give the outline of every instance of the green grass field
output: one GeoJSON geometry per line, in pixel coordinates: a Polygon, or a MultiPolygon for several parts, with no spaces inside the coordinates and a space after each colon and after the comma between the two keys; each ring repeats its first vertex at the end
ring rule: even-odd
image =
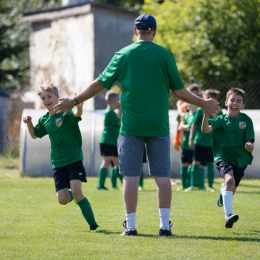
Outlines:
{"type": "MultiPolygon", "coordinates": [[[[73,202],[66,206],[59,205],[56,200],[53,181],[51,178],[21,178],[18,171],[17,162],[7,158],[0,158],[0,205],[1,209],[0,220],[0,259],[112,259],[233,259],[260,259],[260,180],[243,180],[234,198],[233,209],[241,217],[231,230],[224,227],[224,216],[223,209],[216,206],[216,199],[219,192],[193,191],[187,193],[175,191],[178,186],[173,186],[171,219],[173,226],[174,237],[161,238],[158,236],[159,224],[155,185],[153,179],[145,179],[144,185],[145,190],[140,192],[137,217],[137,228],[140,236],[134,237],[121,237],[120,234],[123,230],[124,212],[121,190],[101,191],[96,190],[97,178],[89,178],[88,183],[83,185],[83,190],[92,205],[97,221],[104,231],[100,233],[90,233],[78,207],[73,202]]],[[[214,186],[218,189],[222,180],[216,178],[214,186]]],[[[109,178],[106,185],[109,186],[109,178]]]]}

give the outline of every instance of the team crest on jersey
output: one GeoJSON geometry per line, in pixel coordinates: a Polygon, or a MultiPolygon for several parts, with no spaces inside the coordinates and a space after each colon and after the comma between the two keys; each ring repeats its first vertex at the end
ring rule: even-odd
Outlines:
{"type": "Polygon", "coordinates": [[[59,128],[62,124],[62,119],[60,118],[58,118],[54,121],[56,121],[56,124],[59,128]]]}
{"type": "Polygon", "coordinates": [[[239,122],[239,128],[241,129],[245,129],[246,128],[246,124],[243,120],[242,122],[239,122]]]}

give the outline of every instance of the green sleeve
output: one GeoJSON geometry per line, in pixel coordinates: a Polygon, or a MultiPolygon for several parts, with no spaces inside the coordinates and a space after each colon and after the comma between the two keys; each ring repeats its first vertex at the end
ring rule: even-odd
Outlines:
{"type": "Polygon", "coordinates": [[[34,129],[34,135],[39,138],[41,138],[46,135],[48,134],[46,128],[45,128],[43,123],[42,120],[42,116],[38,121],[38,122],[34,129]]]}
{"type": "Polygon", "coordinates": [[[245,140],[246,142],[250,140],[256,141],[255,140],[255,136],[253,123],[251,119],[251,118],[248,117],[246,131],[245,136],[245,140]]]}

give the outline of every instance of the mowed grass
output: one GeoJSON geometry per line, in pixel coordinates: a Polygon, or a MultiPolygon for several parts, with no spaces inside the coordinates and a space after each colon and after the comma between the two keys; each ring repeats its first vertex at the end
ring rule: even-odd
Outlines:
{"type": "MultiPolygon", "coordinates": [[[[159,228],[159,221],[156,197],[156,189],[153,179],[147,177],[144,182],[145,191],[139,192],[139,198],[137,218],[137,227],[139,235],[135,237],[121,237],[120,234],[123,230],[122,223],[125,219],[121,190],[97,191],[97,178],[88,178],[88,183],[83,185],[83,191],[91,203],[97,220],[103,231],[102,233],[90,233],[89,228],[82,216],[79,208],[73,202],[65,206],[59,205],[56,200],[54,186],[52,178],[20,178],[16,162],[5,158],[0,158],[0,259],[7,259],[144,259],[260,259],[260,180],[243,180],[234,197],[233,209],[241,217],[232,229],[225,229],[224,224],[224,217],[223,208],[216,207],[216,199],[219,192],[193,191],[187,193],[175,191],[178,186],[173,186],[171,218],[173,226],[174,237],[160,238],[158,234],[159,228]]],[[[218,190],[222,179],[215,179],[215,186],[218,190]]],[[[110,182],[108,177],[106,186],[110,187],[110,182]]]]}

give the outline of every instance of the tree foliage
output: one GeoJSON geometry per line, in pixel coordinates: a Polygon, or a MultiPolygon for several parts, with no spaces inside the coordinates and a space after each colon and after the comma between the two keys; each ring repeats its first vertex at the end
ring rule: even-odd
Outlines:
{"type": "Polygon", "coordinates": [[[142,5],[144,2],[144,0],[97,0],[94,2],[105,3],[115,5],[125,8],[127,8],[131,10],[140,11],[141,7],[142,9],[142,5]]]}
{"type": "Polygon", "coordinates": [[[194,0],[177,1],[165,0],[161,5],[153,0],[145,0],[142,12],[146,13],[150,13],[157,18],[158,26],[158,31],[155,40],[158,44],[162,45],[171,51],[175,56],[179,68],[183,78],[187,79],[191,76],[204,81],[213,80],[233,80],[246,81],[254,79],[259,79],[260,63],[260,0],[202,0],[192,1],[194,0]]]}
{"type": "Polygon", "coordinates": [[[29,86],[29,31],[30,33],[29,24],[22,21],[23,12],[27,11],[31,11],[58,6],[60,6],[61,2],[60,0],[24,0],[20,1],[16,0],[0,0],[0,71],[0,87],[9,91],[26,88],[29,86]]]}

